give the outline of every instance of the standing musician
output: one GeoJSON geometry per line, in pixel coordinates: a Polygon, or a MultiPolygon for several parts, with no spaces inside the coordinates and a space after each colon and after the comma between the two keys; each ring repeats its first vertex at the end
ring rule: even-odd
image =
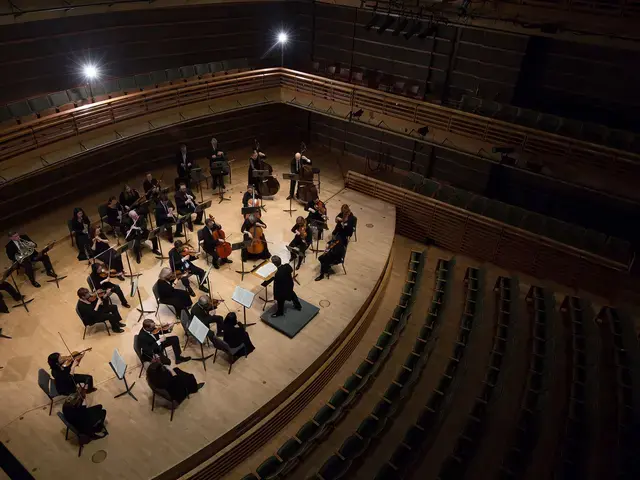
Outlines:
{"type": "Polygon", "coordinates": [[[120,254],[116,254],[112,247],[111,247],[106,235],[102,231],[100,226],[91,227],[91,249],[92,257],[110,267],[118,279],[124,281],[124,268],[121,256],[120,254]]]}
{"type": "Polygon", "coordinates": [[[307,221],[313,228],[317,228],[318,234],[318,238],[323,239],[323,230],[328,229],[326,222],[327,220],[327,212],[326,205],[316,195],[315,199],[309,201],[304,209],[310,213],[307,217],[307,221]]]}
{"type": "Polygon", "coordinates": [[[91,224],[90,220],[82,208],[76,207],[73,211],[73,217],[71,223],[72,230],[76,239],[76,245],[79,251],[78,260],[87,260],[88,251],[90,247],[89,229],[91,224]]]}
{"type": "Polygon", "coordinates": [[[262,196],[258,190],[254,188],[252,184],[247,185],[247,190],[244,194],[242,200],[243,207],[246,208],[249,206],[250,200],[254,199],[258,200],[262,200],[262,196]]]}
{"type": "MultiPolygon", "coordinates": [[[[176,223],[177,219],[177,215],[174,209],[174,205],[171,203],[166,194],[161,194],[159,198],[160,202],[156,205],[155,212],[156,222],[157,226],[164,226],[168,234],[168,240],[173,243],[173,234],[172,225],[176,223]]],[[[182,233],[182,222],[176,225],[175,237],[180,237],[184,236],[182,233]]]]}
{"type": "Polygon", "coordinates": [[[166,336],[165,333],[171,333],[174,325],[163,326],[159,326],[151,319],[145,319],[141,330],[138,335],[139,346],[141,350],[141,357],[145,360],[152,360],[156,354],[159,356],[162,363],[169,366],[171,363],[164,350],[167,347],[171,347],[175,356],[176,364],[180,364],[191,360],[191,357],[183,356],[180,346],[180,339],[176,336],[166,336]]]}
{"type": "Polygon", "coordinates": [[[128,185],[124,185],[124,190],[120,193],[119,202],[125,213],[130,211],[133,207],[135,203],[140,201],[141,196],[137,190],[133,189],[128,185]]]}
{"type": "MultiPolygon", "coordinates": [[[[125,217],[123,220],[123,225],[125,232],[125,241],[127,242],[134,241],[133,248],[136,258],[138,265],[141,261],[142,241],[148,240],[149,234],[150,233],[147,227],[147,220],[145,216],[140,216],[136,210],[131,210],[125,217]]],[[[160,256],[161,254],[158,248],[158,241],[157,237],[153,237],[151,241],[152,243],[152,252],[156,255],[160,256]]]]}
{"type": "Polygon", "coordinates": [[[157,201],[158,197],[159,197],[161,188],[159,180],[155,179],[151,173],[147,173],[145,179],[143,183],[143,188],[145,193],[145,197],[149,200],[157,201]]]}
{"type": "Polygon", "coordinates": [[[122,319],[119,313],[116,305],[111,305],[108,297],[109,291],[104,292],[104,299],[97,293],[92,293],[86,288],[80,288],[77,292],[78,300],[77,305],[77,309],[80,314],[81,318],[85,324],[92,325],[101,322],[108,321],[111,325],[112,330],[117,333],[121,333],[125,331],[121,328],[127,325],[121,322],[122,319]]]}
{"type": "MultiPolygon", "coordinates": [[[[196,206],[196,198],[192,191],[188,189],[185,183],[180,183],[179,189],[175,194],[175,199],[178,212],[181,216],[184,215],[189,214],[187,225],[190,231],[193,231],[193,223],[190,214],[195,212],[196,206]]],[[[195,225],[202,225],[203,212],[201,209],[196,216],[195,225]]]]}
{"type": "MultiPolygon", "coordinates": [[[[1,279],[0,280],[0,290],[3,290],[9,293],[10,296],[16,301],[21,301],[22,297],[15,289],[11,284],[1,279]]],[[[3,298],[0,294],[0,313],[9,313],[10,311],[3,298]]]]}
{"type": "Polygon", "coordinates": [[[268,286],[273,280],[274,284],[274,297],[277,303],[277,309],[275,313],[270,316],[273,318],[284,315],[284,307],[285,301],[292,301],[296,310],[302,310],[302,306],[294,290],[293,269],[288,263],[283,265],[279,256],[274,255],[271,259],[272,263],[278,268],[275,274],[271,279],[262,282],[262,286],[268,286]]]}
{"type": "Polygon", "coordinates": [[[181,144],[179,152],[177,152],[176,157],[176,161],[178,178],[188,186],[190,185],[191,171],[195,167],[195,162],[193,159],[191,154],[187,152],[187,148],[186,144],[181,144]]]}
{"type": "Polygon", "coordinates": [[[253,152],[249,159],[248,180],[247,184],[253,185],[257,192],[258,189],[258,184],[260,179],[253,177],[253,170],[263,170],[263,160],[266,159],[266,155],[257,148],[254,148],[253,152]]]}
{"type": "Polygon", "coordinates": [[[220,265],[234,263],[231,259],[227,257],[221,257],[218,253],[217,247],[227,243],[221,225],[217,224],[212,216],[206,220],[203,232],[202,249],[208,254],[212,256],[212,262],[215,269],[219,269],[220,265]]]}
{"type": "MultiPolygon", "coordinates": [[[[8,232],[9,241],[5,247],[7,256],[11,262],[20,262],[20,263],[31,283],[34,287],[39,288],[41,285],[36,281],[33,263],[38,262],[42,262],[45,268],[47,275],[54,278],[57,277],[50,260],[49,256],[45,253],[40,253],[36,250],[37,244],[31,240],[29,236],[20,234],[16,232],[8,232]]],[[[6,290],[12,293],[10,289],[6,288],[6,290]]]]}
{"type": "Polygon", "coordinates": [[[123,216],[123,208],[114,195],[108,198],[107,207],[107,222],[114,230],[121,228],[121,224],[123,216]]]}
{"type": "MultiPolygon", "coordinates": [[[[296,152],[291,162],[290,168],[292,174],[300,174],[304,164],[311,165],[311,160],[306,157],[299,152],[296,152]]],[[[296,181],[291,179],[289,196],[287,197],[287,201],[288,200],[294,197],[294,193],[296,198],[298,197],[298,193],[296,191],[296,181]]]]}
{"type": "MultiPolygon", "coordinates": [[[[91,266],[91,270],[90,279],[94,290],[102,289],[105,290],[109,290],[116,294],[121,304],[124,308],[131,308],[127,301],[120,286],[111,282],[111,274],[108,269],[108,267],[98,263],[93,263],[91,266]]],[[[116,277],[120,280],[124,280],[124,277],[116,277]]]]}
{"type": "Polygon", "coordinates": [[[255,215],[257,214],[250,214],[245,220],[241,228],[245,244],[241,252],[242,260],[245,261],[251,259],[267,259],[271,257],[264,234],[261,230],[267,228],[266,224],[255,215]]]}
{"type": "Polygon", "coordinates": [[[300,252],[299,255],[293,255],[292,260],[298,259],[296,269],[299,269],[304,258],[304,254],[309,246],[311,245],[313,240],[312,235],[312,231],[310,227],[303,216],[298,216],[294,225],[290,231],[296,235],[289,244],[289,247],[295,248],[300,252]]]}
{"type": "Polygon", "coordinates": [[[156,284],[159,296],[160,303],[170,305],[175,308],[177,318],[180,319],[182,310],[187,309],[192,305],[192,301],[188,292],[174,288],[173,285],[176,279],[175,275],[169,267],[163,267],[160,272],[156,284]]]}
{"type": "Polygon", "coordinates": [[[97,390],[94,386],[92,375],[75,373],[76,368],[84,357],[85,353],[90,350],[85,350],[84,352],[74,355],[64,356],[57,352],[51,353],[48,357],[48,362],[56,389],[60,395],[69,395],[76,391],[77,385],[80,384],[87,389],[87,393],[91,393],[97,390]]]}
{"type": "MultiPolygon", "coordinates": [[[[215,137],[211,139],[211,145],[209,153],[209,160],[211,173],[212,183],[212,189],[216,190],[219,186],[223,191],[225,187],[224,182],[224,174],[220,175],[221,174],[213,175],[213,162],[217,162],[222,161],[227,162],[227,158],[226,153],[218,149],[218,143],[215,137]]],[[[228,163],[227,166],[228,169],[228,163]]]]}
{"type": "Polygon", "coordinates": [[[174,248],[169,251],[169,264],[174,274],[181,277],[181,281],[191,296],[195,296],[195,293],[191,287],[188,277],[192,274],[198,278],[199,289],[207,294],[209,291],[203,283],[205,276],[205,271],[201,268],[192,263],[197,257],[197,252],[192,251],[191,248],[183,244],[179,239],[174,242],[174,248]]]}
{"type": "Polygon", "coordinates": [[[346,254],[347,239],[339,235],[335,239],[331,240],[327,246],[324,253],[318,257],[321,265],[320,275],[314,279],[315,281],[319,281],[325,278],[325,274],[329,278],[330,274],[332,274],[331,266],[342,263],[346,254]]]}
{"type": "Polygon", "coordinates": [[[355,226],[356,218],[351,211],[348,204],[343,204],[340,213],[335,217],[336,225],[332,233],[332,237],[342,236],[348,239],[353,235],[355,226]]]}
{"type": "MultiPolygon", "coordinates": [[[[223,328],[223,317],[216,314],[216,308],[222,300],[212,300],[208,295],[204,295],[199,298],[197,303],[191,308],[191,313],[190,318],[196,317],[205,325],[210,328],[211,324],[216,324],[216,333],[218,336],[222,336],[223,328]]],[[[211,330],[207,335],[213,341],[214,334],[211,330]]]]}

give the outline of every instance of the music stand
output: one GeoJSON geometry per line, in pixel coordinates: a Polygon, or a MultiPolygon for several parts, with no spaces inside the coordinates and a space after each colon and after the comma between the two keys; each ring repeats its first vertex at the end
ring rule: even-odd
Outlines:
{"type": "MultiPolygon", "coordinates": [[[[261,267],[252,273],[262,280],[267,281],[271,279],[276,274],[277,269],[273,263],[269,261],[264,264],[263,266],[271,265],[270,271],[266,276],[259,271],[263,268],[261,267]]],[[[268,299],[268,283],[265,287],[265,298],[260,297],[258,298],[264,302],[262,309],[264,311],[267,305],[267,304],[271,303],[275,301],[275,299],[268,299]]]]}
{"type": "Polygon", "coordinates": [[[133,398],[134,400],[138,401],[131,391],[134,386],[136,382],[135,381],[129,386],[126,379],[126,374],[127,366],[125,361],[119,353],[117,349],[114,349],[111,360],[109,364],[116,375],[117,378],[124,381],[125,387],[125,391],[122,392],[114,396],[114,398],[118,398],[126,394],[133,398]]]}
{"type": "Polygon", "coordinates": [[[135,296],[134,295],[134,291],[133,278],[138,277],[142,275],[141,273],[133,273],[132,270],[129,256],[128,255],[128,250],[133,248],[134,239],[128,242],[114,248],[115,255],[124,253],[127,261],[128,268],[130,273],[124,276],[130,278],[131,290],[131,297],[135,296]]]}
{"type": "Polygon", "coordinates": [[[287,245],[288,246],[285,246],[290,253],[291,254],[290,261],[293,260],[293,279],[300,287],[301,283],[297,280],[297,270],[296,266],[298,262],[298,258],[304,255],[303,254],[297,247],[291,247],[287,245]],[[293,254],[295,254],[295,258],[294,256],[293,254]]]}
{"type": "Polygon", "coordinates": [[[144,307],[141,296],[138,284],[139,280],[139,277],[135,277],[133,281],[132,292],[133,297],[137,292],[140,306],[137,310],[140,314],[138,319],[136,323],[139,323],[146,314],[151,313],[155,313],[155,311],[148,311],[144,309],[144,307]]]}
{"type": "Polygon", "coordinates": [[[203,196],[203,190],[201,186],[201,184],[202,180],[206,180],[206,176],[202,173],[202,168],[200,167],[195,167],[191,169],[190,174],[191,179],[197,182],[198,191],[200,192],[201,196],[201,202],[203,202],[204,201],[203,196]]]}
{"type": "Polygon", "coordinates": [[[29,312],[27,305],[33,301],[33,299],[25,300],[24,296],[21,293],[18,287],[14,277],[13,273],[19,268],[20,264],[19,262],[14,262],[4,273],[2,276],[3,281],[10,277],[14,287],[21,299],[19,303],[11,307],[15,308],[20,307],[24,307],[27,312],[29,312]]]}
{"type": "MultiPolygon", "coordinates": [[[[241,274],[241,281],[243,281],[245,275],[249,273],[245,271],[244,266],[244,259],[242,255],[241,256],[241,271],[234,271],[237,273],[241,274]]],[[[232,245],[232,251],[239,250],[243,249],[246,246],[244,241],[240,242],[234,243],[232,245]]]]}
{"type": "Polygon", "coordinates": [[[246,309],[251,307],[255,297],[254,293],[239,286],[237,286],[232,296],[232,300],[239,304],[243,306],[243,322],[245,327],[253,326],[256,323],[247,323],[246,318],[246,309]]]}
{"type": "Polygon", "coordinates": [[[323,231],[325,222],[323,221],[321,222],[317,220],[311,220],[310,224],[311,223],[316,226],[317,230],[316,247],[315,249],[311,248],[315,253],[315,257],[317,260],[319,249],[319,243],[321,235],[321,231],[323,231]]]}
{"type": "MultiPolygon", "coordinates": [[[[218,160],[211,162],[211,170],[212,180],[214,176],[219,177],[224,177],[227,170],[231,169],[226,167],[228,167],[228,162],[224,160],[218,160]]],[[[224,197],[224,190],[222,186],[222,182],[218,182],[218,186],[219,204],[225,201],[229,201],[232,199],[224,197]]]]}
{"type": "Polygon", "coordinates": [[[179,214],[177,221],[176,220],[176,225],[181,224],[185,236],[185,240],[184,243],[187,244],[189,243],[188,230],[189,230],[187,225],[186,225],[191,218],[191,216],[193,212],[188,213],[181,216],[179,214]]]}
{"type": "Polygon", "coordinates": [[[194,316],[189,324],[188,331],[184,334],[190,334],[197,340],[200,345],[201,349],[201,357],[192,357],[192,360],[201,361],[206,373],[206,360],[214,356],[211,354],[205,356],[203,346],[207,339],[207,336],[210,330],[197,316],[194,316]]]}
{"type": "MultiPolygon", "coordinates": [[[[287,173],[283,173],[283,179],[286,180],[294,181],[295,182],[299,181],[299,174],[287,173]]],[[[294,196],[289,196],[289,207],[288,211],[287,209],[283,210],[285,212],[289,212],[291,218],[293,210],[294,211],[296,211],[296,209],[292,209],[292,197],[294,196]]]]}
{"type": "Polygon", "coordinates": [[[155,228],[150,231],[148,236],[148,240],[152,240],[153,238],[157,238],[158,240],[157,244],[161,255],[159,256],[156,255],[156,258],[161,260],[161,266],[162,264],[164,259],[168,259],[169,258],[164,256],[162,248],[162,244],[160,236],[161,231],[166,229],[166,225],[164,226],[159,226],[155,228]]]}
{"type": "MultiPolygon", "coordinates": [[[[55,282],[58,289],[60,288],[59,285],[59,281],[63,280],[63,279],[67,278],[67,274],[62,276],[56,276],[51,279],[45,280],[49,283],[51,283],[55,282]]],[[[48,251],[52,249],[56,244],[57,242],[54,240],[45,246],[45,247],[40,253],[40,255],[46,255],[48,251]]]]}
{"type": "MultiPolygon", "coordinates": [[[[197,204],[194,213],[198,214],[201,210],[203,213],[203,217],[206,217],[206,209],[212,206],[212,200],[208,200],[208,201],[197,204]]],[[[203,219],[206,220],[206,219],[207,218],[203,219]]]]}

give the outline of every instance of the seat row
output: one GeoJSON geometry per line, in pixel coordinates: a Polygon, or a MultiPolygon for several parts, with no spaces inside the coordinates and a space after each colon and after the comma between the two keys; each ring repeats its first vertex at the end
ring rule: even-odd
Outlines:
{"type": "MultiPolygon", "coordinates": [[[[316,413],[313,418],[305,423],[292,438],[287,439],[277,451],[258,466],[255,473],[249,473],[242,479],[271,479],[282,478],[294,469],[306,455],[310,452],[329,434],[331,430],[357,402],[375,378],[394,347],[409,318],[426,256],[423,251],[411,251],[407,272],[400,299],[384,329],[375,344],[353,374],[348,377],[344,383],[316,413]]],[[[358,430],[362,442],[368,440],[384,426],[375,420],[362,425],[358,430]]],[[[344,469],[343,459],[339,459],[336,465],[331,465],[332,469],[344,469]]],[[[356,446],[351,443],[347,448],[350,453],[356,446]]]]}

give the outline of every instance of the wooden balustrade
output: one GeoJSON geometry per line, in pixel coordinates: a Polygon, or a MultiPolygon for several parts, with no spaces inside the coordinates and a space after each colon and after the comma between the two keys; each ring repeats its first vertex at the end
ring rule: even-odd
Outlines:
{"type": "Polygon", "coordinates": [[[489,118],[373,89],[282,68],[270,68],[187,82],[127,95],[114,99],[95,103],[12,127],[4,131],[0,137],[0,161],[34,150],[38,148],[94,129],[158,111],[235,94],[279,87],[350,106],[352,110],[363,109],[460,135],[470,137],[494,144],[520,147],[527,152],[544,156],[563,157],[564,161],[583,168],[595,169],[606,175],[629,178],[640,174],[640,155],[489,118]]]}
{"type": "Polygon", "coordinates": [[[628,274],[629,266],[482,216],[363,175],[349,170],[345,185],[349,188],[386,201],[396,206],[396,232],[418,241],[434,241],[438,246],[542,279],[550,279],[573,288],[581,288],[611,299],[626,289],[631,290],[638,287],[628,274]]]}

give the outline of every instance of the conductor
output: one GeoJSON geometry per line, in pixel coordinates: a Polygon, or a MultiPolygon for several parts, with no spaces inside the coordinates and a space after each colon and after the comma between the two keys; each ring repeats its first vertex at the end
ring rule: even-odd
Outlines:
{"type": "Polygon", "coordinates": [[[288,264],[283,265],[279,256],[274,255],[270,258],[272,262],[277,268],[275,275],[270,279],[262,283],[262,286],[267,286],[274,280],[274,297],[277,303],[277,309],[275,313],[271,315],[272,318],[279,317],[284,315],[284,307],[285,301],[292,301],[296,310],[302,310],[302,306],[294,290],[294,283],[292,275],[293,271],[292,267],[288,264]]]}

